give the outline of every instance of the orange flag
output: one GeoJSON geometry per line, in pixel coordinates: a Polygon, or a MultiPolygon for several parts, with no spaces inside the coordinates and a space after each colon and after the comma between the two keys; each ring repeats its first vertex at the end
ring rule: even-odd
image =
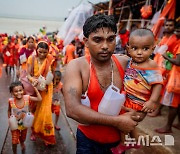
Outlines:
{"type": "Polygon", "coordinates": [[[175,12],[176,0],[169,0],[163,10],[162,13],[161,13],[157,23],[152,27],[152,30],[155,36],[156,39],[159,35],[160,30],[164,23],[165,18],[167,17],[169,19],[174,19],[175,15],[175,12]]]}

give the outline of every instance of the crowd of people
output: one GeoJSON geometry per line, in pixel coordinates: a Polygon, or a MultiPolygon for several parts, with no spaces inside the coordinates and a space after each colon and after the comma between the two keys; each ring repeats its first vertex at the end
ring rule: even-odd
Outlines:
{"type": "MultiPolygon", "coordinates": [[[[77,36],[66,46],[63,45],[63,40],[59,39],[54,32],[50,38],[46,35],[39,37],[35,35],[26,37],[21,35],[8,36],[8,34],[0,34],[0,55],[7,76],[11,76],[10,92],[13,97],[9,99],[8,119],[14,114],[19,128],[11,129],[12,137],[12,144],[13,154],[17,153],[17,144],[21,143],[22,153],[26,152],[24,142],[26,138],[27,128],[22,124],[29,111],[33,116],[33,122],[31,128],[31,140],[35,142],[37,137],[41,138],[44,142],[46,146],[56,144],[55,134],[55,130],[59,131],[58,121],[61,108],[60,106],[61,96],[64,96],[66,111],[67,116],[79,122],[77,130],[77,154],[96,154],[123,153],[131,147],[124,145],[126,134],[138,140],[138,132],[135,127],[147,116],[155,117],[161,115],[161,110],[163,106],[169,106],[169,111],[166,123],[164,127],[154,130],[159,133],[172,133],[172,126],[180,130],[180,81],[178,77],[180,70],[180,24],[172,20],[166,20],[164,27],[163,37],[159,39],[155,38],[152,31],[146,28],[138,28],[131,30],[120,30],[117,35],[118,28],[113,17],[101,14],[97,14],[92,16],[85,21],[83,28],[84,37],[81,41],[77,36]],[[104,114],[99,111],[99,106],[109,91],[115,95],[108,100],[112,99],[120,103],[119,95],[125,92],[126,96],[124,104],[119,113],[104,114]],[[177,124],[172,124],[177,115],[179,118],[177,124]],[[52,113],[55,113],[55,123],[53,122],[52,113]],[[65,75],[62,76],[62,68],[65,68],[65,75]]],[[[111,101],[106,101],[104,105],[104,110],[108,110],[108,104],[111,101]]],[[[137,145],[132,148],[141,148],[137,145]]]]}

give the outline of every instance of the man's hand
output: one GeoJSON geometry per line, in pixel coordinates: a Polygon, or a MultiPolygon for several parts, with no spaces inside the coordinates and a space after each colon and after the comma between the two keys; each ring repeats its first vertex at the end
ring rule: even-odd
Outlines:
{"type": "Polygon", "coordinates": [[[145,117],[147,113],[139,111],[138,110],[135,114],[135,115],[140,117],[139,118],[139,119],[135,121],[140,122],[145,118],[145,117]]]}
{"type": "Polygon", "coordinates": [[[166,60],[168,56],[167,57],[166,51],[163,55],[162,53],[162,55],[166,60]]]}
{"type": "Polygon", "coordinates": [[[133,110],[125,107],[121,108],[127,112],[118,116],[118,121],[116,127],[120,130],[125,133],[128,133],[132,131],[138,124],[137,120],[138,122],[140,118],[140,115],[136,115],[136,111],[133,110]]]}

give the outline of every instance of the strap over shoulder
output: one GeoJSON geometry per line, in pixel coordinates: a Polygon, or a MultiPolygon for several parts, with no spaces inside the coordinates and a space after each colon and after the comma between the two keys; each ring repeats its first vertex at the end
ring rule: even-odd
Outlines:
{"type": "Polygon", "coordinates": [[[90,64],[90,55],[86,55],[85,57],[89,64],[90,64]]]}
{"type": "Polygon", "coordinates": [[[121,65],[119,61],[114,54],[113,56],[112,54],[112,59],[113,59],[115,63],[118,68],[118,70],[120,74],[122,80],[124,80],[124,70],[121,65]]]}
{"type": "Polygon", "coordinates": [[[15,103],[14,98],[9,98],[9,100],[8,100],[11,107],[15,106],[15,103]]]}

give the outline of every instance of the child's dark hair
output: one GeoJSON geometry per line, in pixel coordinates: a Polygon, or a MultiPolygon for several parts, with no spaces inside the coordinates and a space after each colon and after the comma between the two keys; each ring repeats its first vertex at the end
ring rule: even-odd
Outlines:
{"type": "Polygon", "coordinates": [[[133,36],[138,36],[143,37],[141,36],[146,36],[149,35],[147,36],[152,36],[153,40],[154,39],[154,35],[152,31],[150,29],[144,28],[139,28],[131,32],[129,38],[131,38],[133,36]]]}
{"type": "Polygon", "coordinates": [[[54,73],[54,75],[60,77],[60,79],[62,75],[60,71],[56,70],[54,73]]]}
{"type": "Polygon", "coordinates": [[[19,81],[14,81],[16,82],[12,82],[9,87],[10,94],[11,92],[12,94],[14,87],[18,86],[22,86],[23,88],[24,90],[24,88],[23,84],[19,81]]]}
{"type": "Polygon", "coordinates": [[[41,48],[49,50],[49,46],[47,42],[43,41],[40,41],[37,46],[37,50],[39,48],[41,48]]]}
{"type": "Polygon", "coordinates": [[[94,15],[90,17],[86,20],[84,25],[83,28],[83,33],[86,38],[90,37],[89,36],[92,32],[96,32],[97,29],[105,27],[109,28],[115,33],[117,33],[117,29],[115,21],[113,16],[110,16],[102,14],[96,14],[98,15],[94,15]]]}

